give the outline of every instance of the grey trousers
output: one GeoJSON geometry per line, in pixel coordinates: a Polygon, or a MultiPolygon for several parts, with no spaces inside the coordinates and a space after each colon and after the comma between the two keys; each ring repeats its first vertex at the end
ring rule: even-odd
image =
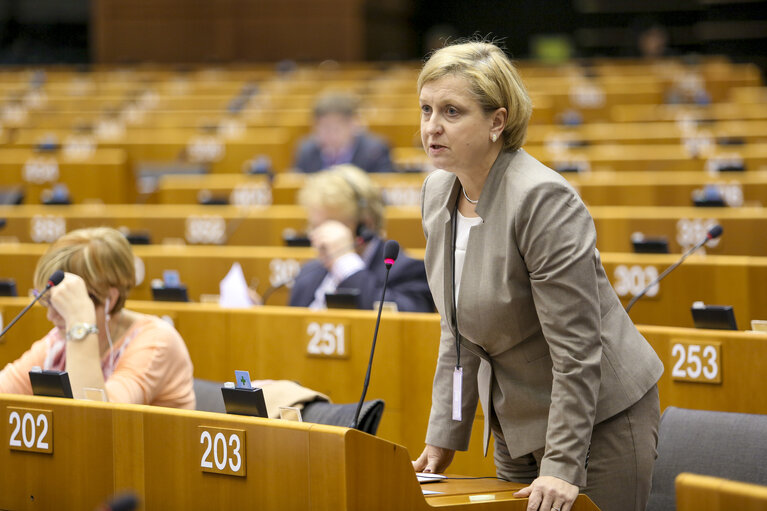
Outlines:
{"type": "MultiPolygon", "coordinates": [[[[653,465],[657,455],[658,427],[660,416],[658,390],[656,385],[631,407],[594,426],[587,470],[587,487],[580,489],[603,511],[644,511],[650,493],[653,465]]],[[[521,457],[512,459],[509,454],[503,437],[494,432],[495,460],[498,477],[509,481],[531,483],[538,475],[539,465],[544,453],[543,448],[521,457]]],[[[500,428],[493,427],[493,432],[500,431],[500,428]]]]}

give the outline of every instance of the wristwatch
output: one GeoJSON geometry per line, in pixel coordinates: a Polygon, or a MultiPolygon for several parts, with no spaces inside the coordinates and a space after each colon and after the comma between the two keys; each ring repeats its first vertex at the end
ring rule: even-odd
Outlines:
{"type": "Polygon", "coordinates": [[[82,340],[90,334],[92,333],[97,334],[99,330],[95,324],[85,323],[75,323],[66,333],[66,337],[67,341],[78,341],[82,340]]]}

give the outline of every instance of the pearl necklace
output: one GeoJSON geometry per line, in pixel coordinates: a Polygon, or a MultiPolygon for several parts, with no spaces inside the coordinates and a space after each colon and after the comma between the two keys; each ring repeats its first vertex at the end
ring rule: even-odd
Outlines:
{"type": "Polygon", "coordinates": [[[465,189],[462,186],[462,191],[464,196],[468,202],[474,205],[478,204],[478,200],[479,199],[475,200],[470,199],[466,193],[465,189]]]}

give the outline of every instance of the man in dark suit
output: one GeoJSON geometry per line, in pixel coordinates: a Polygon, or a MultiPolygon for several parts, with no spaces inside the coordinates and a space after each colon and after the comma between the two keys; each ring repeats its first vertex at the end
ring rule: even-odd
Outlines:
{"type": "MultiPolygon", "coordinates": [[[[375,301],[380,300],[386,272],[383,257],[384,240],[381,235],[384,206],[380,191],[363,171],[350,165],[340,165],[311,177],[299,194],[299,202],[307,208],[311,241],[318,253],[318,258],[304,265],[295,280],[291,290],[290,305],[317,308],[326,308],[326,294],[345,289],[358,291],[358,307],[371,310],[375,301]]],[[[413,259],[401,253],[390,272],[385,300],[396,304],[399,311],[433,312],[433,303],[427,281],[423,261],[413,259]]]]}
{"type": "Polygon", "coordinates": [[[368,172],[394,172],[387,143],[378,137],[364,131],[358,122],[357,101],[353,96],[342,93],[328,93],[319,98],[314,107],[314,133],[300,142],[294,166],[298,171],[310,173],[329,168],[334,165],[350,163],[368,172]]]}

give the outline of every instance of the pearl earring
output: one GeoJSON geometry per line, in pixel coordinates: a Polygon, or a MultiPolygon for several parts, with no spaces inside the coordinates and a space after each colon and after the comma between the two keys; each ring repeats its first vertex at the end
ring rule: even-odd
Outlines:
{"type": "Polygon", "coordinates": [[[497,138],[497,134],[493,133],[491,136],[491,138],[492,142],[496,142],[497,138]]]}

